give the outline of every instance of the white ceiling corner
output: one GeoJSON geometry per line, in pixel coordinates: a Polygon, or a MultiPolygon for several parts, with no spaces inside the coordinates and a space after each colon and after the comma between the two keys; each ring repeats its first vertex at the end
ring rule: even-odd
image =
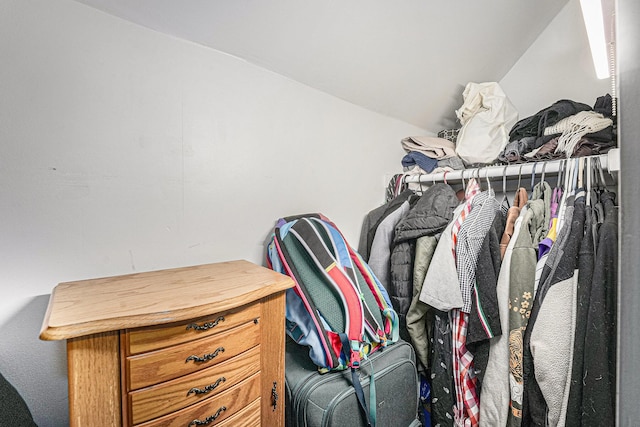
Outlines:
{"type": "Polygon", "coordinates": [[[500,81],[569,0],[497,0],[487,1],[469,0],[443,1],[407,0],[393,2],[386,0],[319,1],[293,0],[74,0],[154,30],[198,43],[235,56],[355,104],[433,132],[456,126],[454,110],[461,105],[463,87],[470,81],[500,81]]]}

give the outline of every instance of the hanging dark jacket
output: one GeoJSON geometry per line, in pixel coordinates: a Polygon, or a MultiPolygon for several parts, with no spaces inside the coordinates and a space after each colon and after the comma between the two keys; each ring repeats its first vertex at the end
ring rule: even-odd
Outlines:
{"type": "MultiPolygon", "coordinates": [[[[571,222],[563,226],[571,228],[565,242],[557,241],[552,248],[553,254],[559,253],[560,257],[543,284],[544,276],[540,281],[523,339],[523,373],[524,385],[522,415],[522,427],[557,425],[568,403],[568,383],[570,379],[573,354],[573,338],[575,333],[572,304],[575,304],[576,271],[579,250],[583,236],[585,217],[584,197],[576,197],[571,222]]],[[[549,260],[553,258],[550,252],[549,260]]]]}
{"type": "Polygon", "coordinates": [[[367,214],[363,220],[358,247],[358,251],[365,261],[369,260],[371,246],[378,226],[388,215],[397,209],[407,200],[417,199],[414,192],[410,190],[405,190],[396,197],[383,205],[374,209],[367,214]]]}
{"type": "Polygon", "coordinates": [[[598,243],[595,260],[587,321],[585,342],[589,349],[584,353],[582,408],[582,426],[586,427],[615,426],[616,402],[616,321],[618,262],[618,209],[615,203],[615,192],[605,192],[601,197],[605,213],[604,223],[600,226],[598,243]]]}
{"type": "Polygon", "coordinates": [[[413,294],[413,272],[415,252],[415,244],[417,239],[424,236],[432,236],[441,232],[452,219],[454,210],[459,202],[454,191],[448,184],[438,183],[429,188],[420,198],[402,220],[396,226],[390,262],[391,282],[388,291],[392,304],[399,316],[400,322],[400,336],[409,342],[410,338],[406,330],[406,315],[410,306],[413,294]]]}
{"type": "Polygon", "coordinates": [[[585,341],[587,330],[587,321],[593,276],[594,258],[594,245],[591,210],[588,206],[585,212],[584,236],[581,245],[578,260],[577,298],[575,324],[574,354],[571,375],[571,383],[565,423],[565,427],[582,427],[582,407],[584,358],[588,356],[590,344],[585,341]]]}

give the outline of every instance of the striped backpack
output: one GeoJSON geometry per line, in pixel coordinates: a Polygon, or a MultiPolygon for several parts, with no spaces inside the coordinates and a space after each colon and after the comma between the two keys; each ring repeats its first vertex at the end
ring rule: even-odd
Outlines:
{"type": "MultiPolygon", "coordinates": [[[[321,214],[308,214],[280,219],[277,224],[267,246],[267,263],[270,268],[289,276],[294,280],[295,286],[286,292],[286,332],[295,342],[309,347],[309,355],[321,373],[351,368],[353,382],[359,402],[371,424],[375,424],[375,404],[371,404],[368,412],[356,370],[369,354],[397,341],[399,336],[398,317],[391,304],[387,293],[364,260],[346,241],[342,234],[332,222],[321,214]]],[[[375,402],[375,396],[371,394],[370,402],[375,402]]],[[[374,392],[374,387],[370,387],[370,394],[374,392]]]]}

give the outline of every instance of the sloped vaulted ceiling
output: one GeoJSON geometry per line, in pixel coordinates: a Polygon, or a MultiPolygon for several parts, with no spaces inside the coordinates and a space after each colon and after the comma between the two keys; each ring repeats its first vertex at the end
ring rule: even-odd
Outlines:
{"type": "Polygon", "coordinates": [[[444,1],[422,0],[142,0],[75,0],[157,31],[195,42],[240,58],[360,106],[415,125],[433,132],[456,125],[454,110],[461,105],[463,87],[470,81],[499,81],[569,0],[460,0],[444,1]]]}

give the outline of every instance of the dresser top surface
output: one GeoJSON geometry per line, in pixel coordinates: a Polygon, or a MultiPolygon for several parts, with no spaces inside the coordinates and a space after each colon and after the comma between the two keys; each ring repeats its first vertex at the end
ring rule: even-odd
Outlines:
{"type": "Polygon", "coordinates": [[[40,335],[40,339],[49,340],[65,339],[122,329],[174,322],[202,316],[238,307],[292,287],[293,283],[289,277],[244,260],[225,262],[130,274],[119,276],[60,283],[52,292],[40,335]]]}

